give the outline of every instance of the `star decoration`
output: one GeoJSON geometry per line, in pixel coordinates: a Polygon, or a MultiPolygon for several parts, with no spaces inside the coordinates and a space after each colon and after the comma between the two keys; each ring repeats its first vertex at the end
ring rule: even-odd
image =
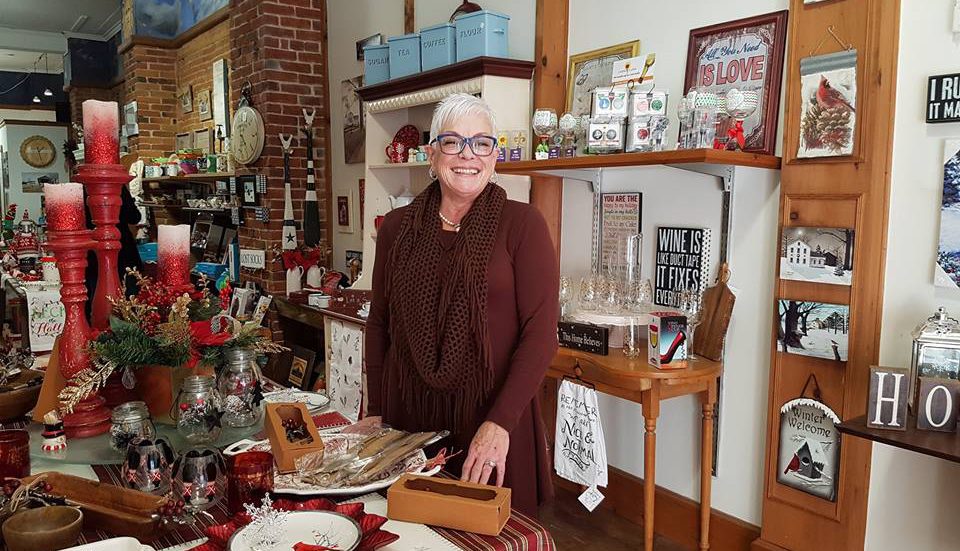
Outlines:
{"type": "Polygon", "coordinates": [[[270,496],[266,494],[259,508],[249,504],[244,504],[245,511],[252,518],[245,533],[247,542],[253,550],[260,551],[270,549],[280,541],[287,518],[288,512],[275,509],[270,496]]]}
{"type": "Polygon", "coordinates": [[[292,235],[287,235],[286,238],[288,242],[294,242],[295,237],[292,235]]]}

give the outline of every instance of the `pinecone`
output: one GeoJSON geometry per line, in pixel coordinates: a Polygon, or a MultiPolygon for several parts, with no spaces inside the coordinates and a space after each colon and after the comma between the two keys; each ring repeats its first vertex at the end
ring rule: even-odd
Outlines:
{"type": "Polygon", "coordinates": [[[839,152],[849,145],[852,136],[851,119],[851,112],[844,104],[825,109],[818,104],[815,98],[811,98],[810,105],[803,117],[801,125],[801,133],[806,149],[827,149],[834,153],[839,152]]]}

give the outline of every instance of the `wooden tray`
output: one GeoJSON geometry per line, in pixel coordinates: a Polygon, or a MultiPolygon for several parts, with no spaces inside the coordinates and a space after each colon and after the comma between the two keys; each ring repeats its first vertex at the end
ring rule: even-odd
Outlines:
{"type": "MultiPolygon", "coordinates": [[[[84,529],[97,529],[116,536],[130,536],[142,541],[149,541],[161,536],[164,531],[164,526],[155,514],[156,510],[167,498],[79,477],[51,471],[45,473],[47,482],[53,487],[52,494],[65,497],[70,502],[80,507],[84,514],[84,529]]],[[[22,479],[24,483],[32,482],[39,474],[22,479]]]]}

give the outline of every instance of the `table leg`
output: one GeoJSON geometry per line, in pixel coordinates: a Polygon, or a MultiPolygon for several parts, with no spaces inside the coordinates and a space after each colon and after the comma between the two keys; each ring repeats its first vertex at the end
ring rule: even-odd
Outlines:
{"type": "Polygon", "coordinates": [[[709,531],[711,511],[711,494],[712,474],[714,411],[716,388],[714,384],[709,390],[701,394],[702,412],[700,495],[701,500],[700,509],[700,535],[699,550],[704,551],[709,550],[709,531]]]}
{"type": "Polygon", "coordinates": [[[645,429],[644,442],[644,507],[643,511],[644,519],[644,551],[653,551],[654,537],[654,520],[655,498],[656,431],[657,419],[659,415],[659,389],[656,385],[653,389],[644,392],[642,396],[642,403],[645,429]]]}

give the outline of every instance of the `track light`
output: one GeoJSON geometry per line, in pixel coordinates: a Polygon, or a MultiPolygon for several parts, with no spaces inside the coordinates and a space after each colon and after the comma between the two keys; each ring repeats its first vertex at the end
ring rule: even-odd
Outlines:
{"type": "Polygon", "coordinates": [[[51,97],[54,95],[52,91],[48,88],[47,88],[43,91],[43,95],[47,97],[51,97]]]}
{"type": "Polygon", "coordinates": [[[39,96],[35,95],[32,100],[33,103],[37,103],[37,104],[41,103],[41,98],[40,100],[39,96]]]}

